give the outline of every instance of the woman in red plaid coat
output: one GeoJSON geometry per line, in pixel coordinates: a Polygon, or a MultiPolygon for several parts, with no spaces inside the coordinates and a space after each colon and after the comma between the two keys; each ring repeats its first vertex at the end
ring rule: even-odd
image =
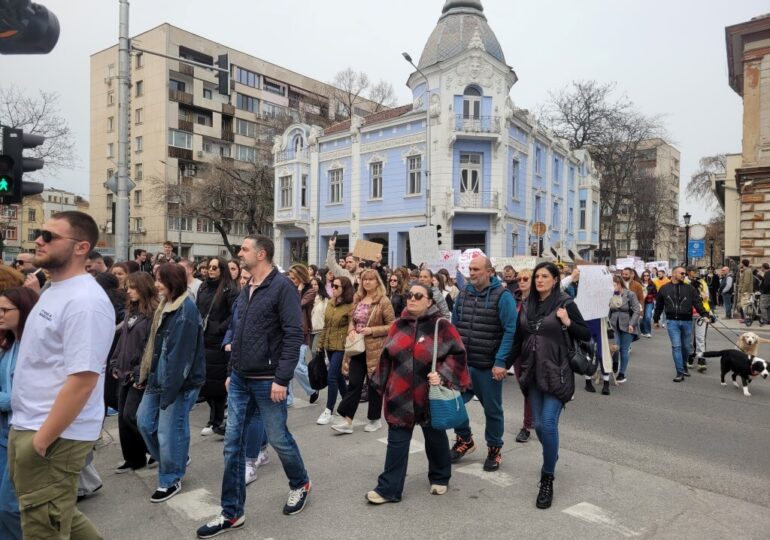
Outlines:
{"type": "Polygon", "coordinates": [[[378,479],[377,487],[365,496],[372,505],[400,501],[406,476],[410,444],[415,425],[422,427],[429,467],[430,494],[441,495],[446,492],[451,473],[449,446],[446,431],[433,429],[431,425],[428,397],[428,384],[443,384],[463,391],[471,385],[466,363],[466,352],[458,332],[450,322],[442,318],[432,298],[432,291],[422,284],[413,283],[406,294],[407,308],[391,327],[385,342],[379,365],[372,378],[372,384],[383,396],[386,421],[389,427],[387,451],[384,470],[378,479]],[[435,324],[440,324],[438,334],[438,350],[436,372],[431,373],[435,324]]]}

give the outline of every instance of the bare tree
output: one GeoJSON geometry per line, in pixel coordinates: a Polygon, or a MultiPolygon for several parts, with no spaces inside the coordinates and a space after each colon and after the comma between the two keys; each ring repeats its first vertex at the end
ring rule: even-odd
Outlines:
{"type": "Polygon", "coordinates": [[[638,111],[626,97],[613,98],[614,84],[602,84],[596,81],[578,81],[550,97],[547,121],[557,135],[567,140],[572,149],[587,148],[602,175],[600,186],[601,222],[599,233],[599,244],[609,244],[609,252],[602,255],[607,258],[615,259],[617,254],[617,240],[618,224],[629,218],[620,215],[621,205],[633,204],[641,176],[640,153],[643,141],[664,137],[664,131],[660,117],[649,117],[638,111]]]}
{"type": "Polygon", "coordinates": [[[30,152],[33,157],[44,159],[47,172],[73,168],[76,162],[74,149],[75,145],[72,132],[66,120],[61,114],[59,107],[59,95],[55,92],[48,92],[41,90],[36,94],[27,94],[16,86],[12,85],[7,87],[0,87],[0,124],[13,128],[22,129],[27,133],[42,135],[47,139],[44,144],[30,152]]]}
{"type": "Polygon", "coordinates": [[[369,100],[375,103],[374,112],[378,112],[384,109],[394,107],[397,103],[394,89],[391,83],[381,79],[379,82],[371,86],[369,93],[369,100]]]}
{"type": "Polygon", "coordinates": [[[336,74],[332,80],[331,84],[334,88],[334,93],[333,98],[341,107],[341,115],[346,118],[350,118],[355,111],[356,105],[363,100],[363,93],[369,88],[370,84],[369,78],[367,74],[363,72],[356,72],[351,66],[336,74]]]}
{"type": "Polygon", "coordinates": [[[711,188],[711,181],[713,176],[717,174],[723,174],[726,170],[726,158],[725,154],[717,154],[717,155],[702,157],[699,162],[699,169],[693,174],[686,187],[686,192],[687,196],[705,203],[710,210],[721,210],[719,203],[711,188]]]}

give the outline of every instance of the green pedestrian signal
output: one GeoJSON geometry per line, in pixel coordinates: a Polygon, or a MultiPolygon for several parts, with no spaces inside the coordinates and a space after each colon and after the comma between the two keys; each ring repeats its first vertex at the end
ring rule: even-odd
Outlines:
{"type": "Polygon", "coordinates": [[[0,196],[7,194],[12,193],[12,185],[9,178],[4,177],[0,177],[0,196]]]}

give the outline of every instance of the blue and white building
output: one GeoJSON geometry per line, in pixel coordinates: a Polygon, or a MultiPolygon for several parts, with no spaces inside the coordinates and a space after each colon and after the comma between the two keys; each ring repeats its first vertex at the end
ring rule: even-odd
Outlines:
{"type": "Polygon", "coordinates": [[[412,104],[334,125],[326,129],[295,123],[275,140],[275,197],[274,230],[277,264],[287,265],[296,259],[319,263],[324,260],[329,238],[338,230],[338,248],[344,251],[359,239],[381,242],[386,263],[398,265],[421,261],[419,254],[409,254],[408,230],[426,224],[441,226],[442,249],[482,248],[490,256],[503,257],[529,254],[538,239],[531,234],[533,223],[545,223],[544,254],[553,248],[566,259],[568,248],[589,260],[598,246],[599,214],[599,175],[585,151],[570,152],[566,143],[538,123],[528,111],[515,107],[509,94],[517,79],[485,17],[480,0],[446,0],[440,18],[421,55],[417,70],[406,81],[414,96],[412,104]]]}

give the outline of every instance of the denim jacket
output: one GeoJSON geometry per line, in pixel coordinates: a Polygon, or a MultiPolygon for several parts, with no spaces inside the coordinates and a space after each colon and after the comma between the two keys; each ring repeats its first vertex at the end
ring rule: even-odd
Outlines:
{"type": "Polygon", "coordinates": [[[14,342],[10,349],[3,351],[0,357],[0,446],[7,447],[10,427],[12,382],[18,353],[18,342],[14,342]]]}
{"type": "Polygon", "coordinates": [[[187,298],[177,310],[164,313],[154,341],[154,350],[145,393],[160,393],[160,408],[164,410],[175,401],[180,393],[192,388],[199,388],[205,383],[205,352],[203,338],[202,320],[197,307],[191,299],[187,298]]]}

